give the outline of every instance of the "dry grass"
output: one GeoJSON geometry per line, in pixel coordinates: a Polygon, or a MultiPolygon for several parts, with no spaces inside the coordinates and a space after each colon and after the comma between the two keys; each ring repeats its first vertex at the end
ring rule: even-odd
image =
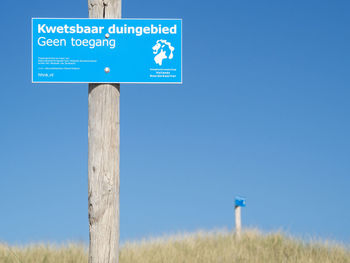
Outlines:
{"type": "MultiPolygon", "coordinates": [[[[204,263],[208,262],[223,263],[235,262],[240,263],[246,262],[253,263],[326,263],[334,262],[345,263],[350,263],[350,250],[345,246],[323,242],[304,242],[293,239],[279,233],[269,234],[264,235],[256,231],[246,231],[239,240],[231,233],[223,232],[207,233],[203,232],[142,241],[125,243],[121,248],[120,263],[204,263]]],[[[37,245],[22,247],[9,247],[5,245],[0,245],[0,263],[87,263],[87,251],[85,246],[72,244],[62,247],[41,245],[37,245]]]]}
{"type": "Polygon", "coordinates": [[[23,247],[10,247],[4,244],[0,244],[0,263],[87,263],[87,250],[84,245],[70,244],[65,246],[41,245],[42,244],[35,245],[31,245],[23,247]]]}

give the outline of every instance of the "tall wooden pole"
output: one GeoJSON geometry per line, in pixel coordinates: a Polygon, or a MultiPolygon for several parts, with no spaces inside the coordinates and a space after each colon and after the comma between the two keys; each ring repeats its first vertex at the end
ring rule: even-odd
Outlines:
{"type": "MultiPolygon", "coordinates": [[[[88,146],[88,201],[89,223],[89,263],[118,263],[119,259],[119,183],[120,137],[120,84],[89,84],[88,107],[89,107],[88,134],[89,145],[88,146]]],[[[88,0],[89,14],[89,18],[121,18],[121,0],[88,0]]]]}
{"type": "Polygon", "coordinates": [[[239,239],[241,235],[241,207],[239,206],[235,206],[235,218],[236,234],[239,239]]]}

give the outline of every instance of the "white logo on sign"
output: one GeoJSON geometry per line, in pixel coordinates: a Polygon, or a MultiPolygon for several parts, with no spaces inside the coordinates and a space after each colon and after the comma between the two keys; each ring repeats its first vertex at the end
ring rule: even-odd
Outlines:
{"type": "Polygon", "coordinates": [[[153,46],[153,54],[156,54],[155,58],[154,56],[154,61],[160,66],[162,65],[163,61],[163,59],[172,59],[173,57],[173,52],[175,49],[172,45],[171,47],[171,43],[161,39],[159,40],[157,40],[157,42],[155,46],[153,46]]]}

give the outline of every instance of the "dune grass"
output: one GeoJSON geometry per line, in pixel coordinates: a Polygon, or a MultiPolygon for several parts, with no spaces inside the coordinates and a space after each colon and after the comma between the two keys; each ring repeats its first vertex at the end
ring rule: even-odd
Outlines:
{"type": "MultiPolygon", "coordinates": [[[[333,262],[346,263],[350,263],[350,251],[348,247],[327,242],[306,242],[294,239],[280,233],[262,234],[257,231],[246,231],[239,240],[234,234],[226,232],[218,232],[212,233],[200,232],[193,234],[187,234],[134,242],[128,242],[122,245],[120,255],[120,263],[207,263],[211,262],[224,263],[242,262],[267,263],[329,263],[333,262]]],[[[9,247],[4,244],[0,245],[0,263],[87,263],[87,250],[85,245],[70,244],[63,246],[41,245],[31,245],[23,247],[9,247]]]]}
{"type": "Polygon", "coordinates": [[[34,245],[30,245],[23,247],[16,247],[12,246],[10,247],[4,244],[0,244],[0,263],[87,263],[87,250],[85,246],[81,244],[70,244],[62,246],[50,245],[38,244],[34,245]]]}

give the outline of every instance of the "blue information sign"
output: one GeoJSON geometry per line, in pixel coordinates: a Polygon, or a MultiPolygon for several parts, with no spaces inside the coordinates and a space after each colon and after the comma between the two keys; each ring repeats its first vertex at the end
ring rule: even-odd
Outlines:
{"type": "Polygon", "coordinates": [[[242,197],[237,196],[235,199],[235,206],[245,207],[246,205],[246,199],[242,197]]]}
{"type": "Polygon", "coordinates": [[[32,18],[32,82],[42,82],[91,83],[182,83],[182,19],[176,19],[54,19],[32,18]]]}

